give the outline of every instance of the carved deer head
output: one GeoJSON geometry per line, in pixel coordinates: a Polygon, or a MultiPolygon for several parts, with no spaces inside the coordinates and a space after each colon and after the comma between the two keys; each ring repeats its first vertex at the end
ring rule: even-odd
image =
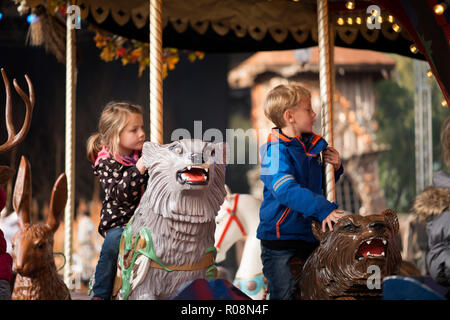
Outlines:
{"type": "Polygon", "coordinates": [[[31,172],[28,160],[22,156],[19,170],[17,175],[13,200],[13,206],[18,216],[19,231],[14,236],[12,240],[14,266],[14,270],[21,275],[32,278],[37,276],[41,272],[47,272],[55,267],[53,256],[53,236],[60,223],[60,219],[63,213],[67,199],[67,180],[64,173],[60,175],[54,185],[51,197],[50,206],[50,212],[46,223],[32,224],[30,216],[31,204],[31,172]]]}

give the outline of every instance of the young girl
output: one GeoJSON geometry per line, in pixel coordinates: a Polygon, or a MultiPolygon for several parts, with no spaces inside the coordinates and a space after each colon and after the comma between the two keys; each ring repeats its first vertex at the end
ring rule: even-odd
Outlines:
{"type": "Polygon", "coordinates": [[[105,193],[103,202],[98,230],[104,239],[94,277],[93,300],[106,300],[111,298],[114,279],[116,271],[118,254],[121,236],[123,229],[135,212],[148,179],[148,175],[141,159],[140,155],[145,138],[143,126],[142,108],[123,102],[109,102],[102,112],[99,123],[99,132],[93,135],[88,139],[87,146],[88,157],[93,163],[94,174],[99,177],[101,186],[105,193]]]}

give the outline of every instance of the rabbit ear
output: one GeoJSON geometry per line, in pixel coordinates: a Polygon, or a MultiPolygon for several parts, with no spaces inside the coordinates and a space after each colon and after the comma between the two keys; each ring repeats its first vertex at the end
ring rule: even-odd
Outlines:
{"type": "Polygon", "coordinates": [[[47,220],[47,225],[53,233],[58,229],[61,219],[61,217],[64,211],[68,196],[67,193],[67,179],[65,173],[64,173],[59,176],[53,187],[50,204],[50,211],[47,220]]]}
{"type": "Polygon", "coordinates": [[[20,229],[24,229],[25,226],[30,224],[31,197],[31,172],[30,165],[26,157],[22,156],[18,173],[16,179],[13,198],[13,207],[18,217],[18,225],[20,229]]]}

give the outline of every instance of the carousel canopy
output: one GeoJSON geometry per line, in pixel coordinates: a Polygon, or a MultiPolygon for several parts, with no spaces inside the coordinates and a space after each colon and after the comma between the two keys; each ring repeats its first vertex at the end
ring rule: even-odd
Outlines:
{"type": "MultiPolygon", "coordinates": [[[[163,20],[163,46],[212,52],[236,52],[291,49],[317,46],[317,0],[164,0],[162,12],[163,20]]],[[[329,0],[329,14],[336,46],[364,49],[395,53],[428,61],[447,100],[449,102],[450,84],[450,45],[450,10],[446,10],[442,15],[435,14],[433,7],[441,1],[435,0],[381,0],[365,1],[329,0]],[[367,23],[368,16],[377,25],[367,23]],[[353,3],[353,8],[349,9],[348,2],[353,3]]],[[[149,0],[78,0],[83,17],[93,24],[117,34],[143,41],[148,41],[148,22],[149,0]]]]}
{"type": "MultiPolygon", "coordinates": [[[[248,52],[305,48],[317,45],[317,0],[162,0],[163,47],[197,50],[207,52],[248,52]]],[[[377,0],[367,1],[329,0],[329,17],[336,46],[395,53],[419,59],[427,59],[448,102],[449,101],[450,83],[450,66],[448,62],[450,54],[450,8],[438,16],[433,9],[436,4],[447,1],[437,0],[377,0]]],[[[149,42],[149,0],[76,0],[81,9],[81,18],[99,28],[129,38],[145,42],[149,42]]],[[[28,6],[36,6],[44,0],[26,0],[28,6]]]]}
{"type": "MultiPolygon", "coordinates": [[[[237,52],[290,49],[317,46],[317,5],[315,0],[300,0],[296,1],[276,0],[199,0],[192,1],[175,0],[164,0],[162,13],[163,19],[163,46],[212,52],[237,52]]],[[[377,14],[386,22],[380,24],[378,29],[368,29],[366,25],[367,8],[374,3],[364,1],[356,1],[354,10],[348,10],[345,5],[347,1],[337,0],[329,3],[331,21],[334,27],[335,42],[336,46],[372,49],[388,52],[393,52],[408,56],[422,58],[421,54],[415,54],[410,51],[410,46],[413,42],[407,31],[401,27],[396,32],[392,27],[396,21],[392,14],[381,9],[377,14]]],[[[142,41],[148,41],[149,24],[148,19],[149,9],[148,0],[133,0],[129,1],[111,0],[79,0],[79,4],[82,9],[82,17],[101,28],[126,37],[142,41]]]]}

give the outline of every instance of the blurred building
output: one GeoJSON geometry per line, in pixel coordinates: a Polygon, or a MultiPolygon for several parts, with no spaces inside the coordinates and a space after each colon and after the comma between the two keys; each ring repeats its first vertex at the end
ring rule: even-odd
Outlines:
{"type": "MultiPolygon", "coordinates": [[[[339,151],[345,167],[345,173],[336,185],[336,199],[343,209],[353,213],[368,214],[379,213],[387,207],[379,186],[377,156],[385,147],[376,143],[376,132],[377,128],[374,85],[376,81],[389,78],[395,67],[395,61],[385,54],[366,50],[358,50],[335,47],[335,64],[334,131],[334,147],[339,151]]],[[[281,51],[259,52],[251,56],[232,69],[228,75],[228,82],[231,89],[250,88],[251,102],[251,120],[253,128],[258,132],[267,133],[273,125],[263,114],[263,103],[268,91],[277,85],[294,81],[309,89],[312,95],[312,106],[317,115],[314,131],[320,135],[320,104],[318,47],[305,49],[281,51]]],[[[262,183],[259,179],[259,169],[248,173],[251,193],[260,198],[262,197],[262,183]]],[[[267,136],[256,137],[259,146],[266,141],[267,136]]]]}

